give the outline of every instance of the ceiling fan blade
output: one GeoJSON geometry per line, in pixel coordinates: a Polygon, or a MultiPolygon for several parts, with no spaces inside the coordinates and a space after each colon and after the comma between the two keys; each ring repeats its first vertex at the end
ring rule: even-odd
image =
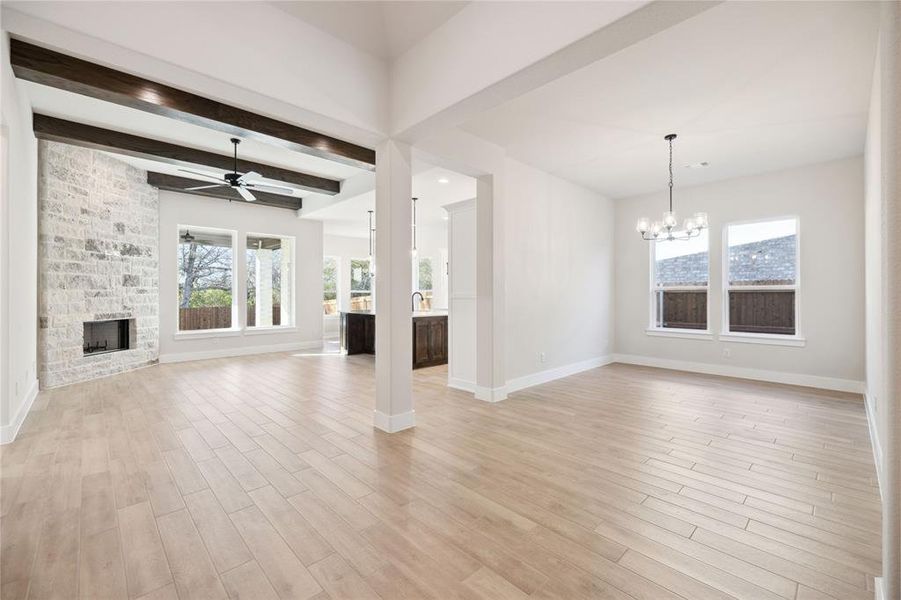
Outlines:
{"type": "Polygon", "coordinates": [[[246,187],[261,191],[290,196],[294,196],[294,189],[284,186],[272,185],[264,183],[256,183],[247,185],[246,187]]]}
{"type": "Polygon", "coordinates": [[[248,181],[262,178],[262,175],[257,172],[252,171],[245,173],[239,177],[239,181],[248,181]]]}
{"type": "Polygon", "coordinates": [[[223,183],[224,181],[222,177],[214,174],[201,172],[182,168],[178,168],[179,171],[187,173],[210,180],[215,181],[218,183],[223,183]]]}
{"type": "Polygon", "coordinates": [[[185,188],[184,191],[193,191],[219,187],[226,185],[228,185],[224,183],[217,183],[219,184],[215,184],[193,187],[189,188],[185,188]]]}
{"type": "Polygon", "coordinates": [[[241,186],[235,186],[235,188],[240,195],[248,202],[252,202],[256,200],[256,197],[251,194],[248,190],[241,186]]]}

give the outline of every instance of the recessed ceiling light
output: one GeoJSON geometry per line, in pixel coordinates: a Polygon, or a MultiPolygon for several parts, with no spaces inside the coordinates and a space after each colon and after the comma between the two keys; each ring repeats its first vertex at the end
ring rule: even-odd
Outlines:
{"type": "Polygon", "coordinates": [[[449,183],[449,179],[446,177],[441,177],[438,179],[438,183],[443,184],[447,184],[449,183]]]}
{"type": "Polygon", "coordinates": [[[692,163],[694,164],[685,165],[686,168],[691,169],[698,169],[705,168],[709,166],[709,162],[705,161],[700,161],[702,162],[692,163]]]}

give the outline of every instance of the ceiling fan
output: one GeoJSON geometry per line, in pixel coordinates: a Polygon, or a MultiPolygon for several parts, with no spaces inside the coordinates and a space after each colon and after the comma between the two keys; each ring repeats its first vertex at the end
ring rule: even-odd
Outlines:
{"type": "Polygon", "coordinates": [[[206,185],[189,188],[185,188],[185,191],[193,191],[223,186],[228,186],[234,189],[247,201],[251,202],[257,200],[249,189],[289,196],[294,196],[294,190],[289,187],[256,182],[263,177],[259,173],[252,171],[242,174],[237,171],[237,147],[240,142],[239,138],[231,138],[231,142],[234,146],[234,171],[221,176],[211,173],[179,168],[180,171],[215,182],[211,185],[206,185]]]}

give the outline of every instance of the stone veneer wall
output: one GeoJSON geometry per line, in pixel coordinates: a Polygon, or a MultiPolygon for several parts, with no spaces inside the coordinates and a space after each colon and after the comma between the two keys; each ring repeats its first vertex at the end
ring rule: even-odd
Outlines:
{"type": "Polygon", "coordinates": [[[146,173],[100,152],[59,143],[40,141],[38,152],[39,187],[39,377],[42,388],[54,387],[117,373],[158,362],[159,349],[158,190],[146,183],[146,173]],[[83,356],[83,321],[132,318],[137,330],[131,336],[136,342],[129,351],[83,356]]]}

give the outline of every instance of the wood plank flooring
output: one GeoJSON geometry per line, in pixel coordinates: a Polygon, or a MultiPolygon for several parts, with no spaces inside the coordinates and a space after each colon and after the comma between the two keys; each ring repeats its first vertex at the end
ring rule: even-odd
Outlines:
{"type": "Polygon", "coordinates": [[[873,576],[880,572],[879,498],[862,400],[851,395],[613,364],[521,392],[493,405],[445,387],[445,367],[414,371],[417,428],[390,436],[372,429],[373,358],[287,353],[159,366],[41,393],[16,442],[3,447],[0,489],[0,589],[4,600],[23,598],[149,599],[230,598],[518,599],[527,598],[854,600],[873,598],[873,576]]]}

